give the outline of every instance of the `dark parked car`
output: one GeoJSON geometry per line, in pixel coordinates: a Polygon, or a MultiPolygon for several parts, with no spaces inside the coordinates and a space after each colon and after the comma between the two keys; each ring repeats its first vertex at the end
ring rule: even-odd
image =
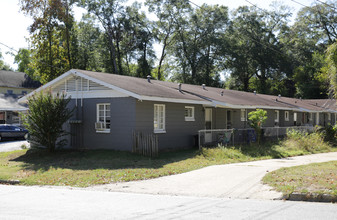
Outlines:
{"type": "Polygon", "coordinates": [[[20,127],[9,125],[0,125],[0,141],[7,138],[23,139],[27,139],[28,137],[28,131],[25,129],[20,127]]]}

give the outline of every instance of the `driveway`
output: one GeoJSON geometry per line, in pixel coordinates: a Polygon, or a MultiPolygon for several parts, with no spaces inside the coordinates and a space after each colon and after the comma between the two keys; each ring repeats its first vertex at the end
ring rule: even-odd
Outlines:
{"type": "Polygon", "coordinates": [[[7,141],[8,140],[0,142],[0,152],[4,152],[18,150],[22,149],[21,146],[24,145],[27,147],[31,146],[30,145],[26,140],[11,140],[7,141]]]}
{"type": "Polygon", "coordinates": [[[330,153],[325,153],[281,159],[274,159],[251,162],[212,166],[181,174],[163,177],[149,180],[110,184],[90,187],[89,189],[96,190],[123,192],[143,193],[150,194],[176,195],[209,197],[249,199],[280,199],[283,194],[273,191],[269,186],[261,184],[261,180],[266,173],[280,168],[322,162],[337,160],[337,151],[330,153]]]}

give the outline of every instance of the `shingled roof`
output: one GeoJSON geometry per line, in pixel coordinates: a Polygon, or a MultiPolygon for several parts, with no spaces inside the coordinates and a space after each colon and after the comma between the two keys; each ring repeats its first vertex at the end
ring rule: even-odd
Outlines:
{"type": "Polygon", "coordinates": [[[335,100],[305,100],[293,98],[260,94],[255,93],[224,89],[198,85],[181,84],[181,90],[179,90],[178,83],[164,81],[152,80],[149,83],[147,79],[113,74],[74,69],[66,73],[43,87],[52,86],[56,81],[73,74],[82,77],[100,82],[108,87],[121,89],[121,91],[139,99],[149,100],[168,99],[172,100],[193,101],[200,104],[208,104],[214,106],[233,108],[242,108],[253,109],[258,108],[291,110],[309,112],[319,112],[323,111],[332,112],[337,112],[336,107],[335,100]]]}
{"type": "Polygon", "coordinates": [[[28,75],[22,72],[16,72],[10,71],[0,70],[0,86],[3,87],[20,88],[24,88],[35,89],[41,86],[41,83],[37,81],[32,80],[28,75]]]}

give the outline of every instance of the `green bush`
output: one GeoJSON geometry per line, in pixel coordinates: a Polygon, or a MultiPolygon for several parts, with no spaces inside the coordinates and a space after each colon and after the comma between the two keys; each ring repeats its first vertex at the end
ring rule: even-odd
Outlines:
{"type": "Polygon", "coordinates": [[[328,151],[330,150],[332,146],[324,140],[324,135],[320,132],[314,132],[309,134],[308,132],[304,132],[293,129],[287,131],[287,135],[286,139],[281,142],[280,146],[286,150],[287,151],[301,151],[304,153],[302,154],[309,153],[316,153],[328,151]]]}
{"type": "Polygon", "coordinates": [[[244,154],[243,153],[241,150],[233,147],[226,147],[221,145],[217,145],[219,146],[215,148],[202,148],[200,153],[205,159],[217,161],[221,161],[230,159],[234,159],[239,161],[242,160],[247,160],[248,156],[244,154]]]}
{"type": "Polygon", "coordinates": [[[51,92],[43,93],[42,92],[34,95],[28,99],[28,104],[29,110],[27,114],[23,116],[24,124],[29,132],[30,136],[30,141],[44,147],[48,148],[51,153],[58,147],[64,145],[66,140],[61,138],[64,136],[68,134],[68,133],[64,131],[62,127],[64,123],[68,121],[72,115],[73,110],[69,109],[67,105],[70,101],[70,98],[66,98],[64,94],[60,95],[60,94],[53,95],[51,92]]]}
{"type": "Polygon", "coordinates": [[[260,142],[262,134],[262,127],[265,122],[267,119],[267,111],[266,111],[262,109],[256,109],[256,111],[253,111],[249,113],[248,114],[249,125],[254,129],[257,135],[257,143],[260,144],[260,142]]]}
{"type": "Polygon", "coordinates": [[[323,127],[317,129],[317,131],[323,135],[325,141],[335,144],[337,143],[337,125],[332,126],[329,122],[329,124],[327,126],[323,127]]]}

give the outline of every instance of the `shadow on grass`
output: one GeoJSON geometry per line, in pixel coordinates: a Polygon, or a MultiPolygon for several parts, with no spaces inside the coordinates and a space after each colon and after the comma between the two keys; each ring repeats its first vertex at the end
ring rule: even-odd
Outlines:
{"type": "Polygon", "coordinates": [[[185,150],[174,152],[167,152],[161,153],[159,157],[155,158],[149,158],[127,152],[108,150],[87,150],[83,151],[65,150],[58,151],[51,153],[46,150],[36,149],[30,149],[23,155],[22,155],[10,161],[23,162],[22,167],[27,170],[41,170],[46,171],[52,167],[56,169],[58,168],[76,170],[114,169],[126,169],[147,168],[151,168],[155,169],[160,168],[170,163],[177,162],[191,158],[198,154],[198,150],[185,150]]]}

